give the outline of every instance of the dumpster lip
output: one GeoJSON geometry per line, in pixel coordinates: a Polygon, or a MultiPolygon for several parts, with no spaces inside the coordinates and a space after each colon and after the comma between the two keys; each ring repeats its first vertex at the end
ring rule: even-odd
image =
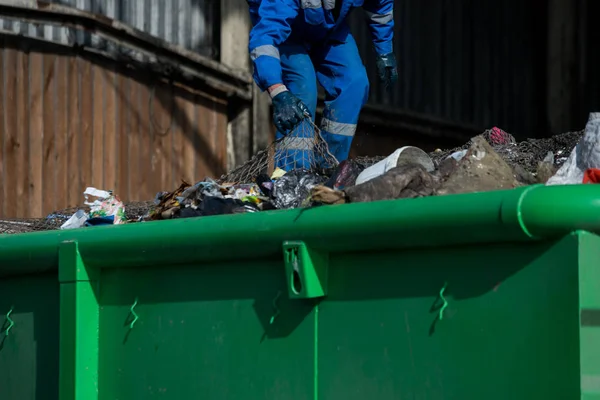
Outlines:
{"type": "Polygon", "coordinates": [[[58,268],[58,250],[60,242],[77,241],[84,262],[91,267],[105,268],[154,266],[168,264],[204,265],[211,263],[276,257],[280,255],[283,242],[287,240],[302,240],[309,246],[334,253],[347,252],[380,251],[426,247],[526,241],[552,239],[579,230],[600,232],[600,186],[592,185],[549,186],[534,185],[509,190],[318,207],[307,209],[281,210],[254,213],[135,223],[125,225],[39,232],[0,236],[0,277],[52,270],[58,268]]]}

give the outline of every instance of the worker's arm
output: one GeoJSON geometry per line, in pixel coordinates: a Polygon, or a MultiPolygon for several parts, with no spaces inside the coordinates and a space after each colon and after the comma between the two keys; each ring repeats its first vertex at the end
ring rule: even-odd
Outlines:
{"type": "Polygon", "coordinates": [[[254,79],[259,88],[264,91],[270,89],[271,95],[278,93],[283,89],[282,70],[280,62],[279,47],[290,35],[292,22],[297,16],[299,11],[298,0],[249,0],[250,12],[253,22],[249,40],[249,52],[254,65],[254,79]]]}
{"type": "Polygon", "coordinates": [[[393,47],[394,23],[393,12],[394,0],[365,0],[363,7],[367,16],[368,24],[375,50],[378,55],[385,55],[393,52],[393,47]]]}

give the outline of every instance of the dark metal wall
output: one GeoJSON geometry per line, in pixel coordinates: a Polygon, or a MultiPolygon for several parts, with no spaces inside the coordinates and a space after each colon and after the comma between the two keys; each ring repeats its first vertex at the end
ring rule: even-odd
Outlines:
{"type": "Polygon", "coordinates": [[[598,67],[600,64],[600,53],[598,50],[598,44],[600,41],[600,27],[597,23],[597,16],[600,15],[600,2],[595,0],[582,1],[583,5],[582,10],[582,24],[585,28],[584,33],[584,37],[579,39],[583,46],[583,56],[579,64],[579,70],[578,70],[580,86],[579,93],[579,100],[577,117],[579,123],[584,124],[587,119],[589,112],[596,112],[600,111],[600,71],[598,67]]]}
{"type": "Polygon", "coordinates": [[[371,103],[427,114],[457,122],[472,124],[485,128],[496,125],[521,137],[543,135],[545,128],[545,80],[546,6],[543,0],[505,0],[493,2],[484,2],[473,0],[398,0],[395,8],[396,32],[395,51],[400,63],[400,83],[391,94],[377,82],[375,62],[371,47],[371,39],[361,10],[357,10],[352,17],[352,27],[372,83],[371,103]]]}

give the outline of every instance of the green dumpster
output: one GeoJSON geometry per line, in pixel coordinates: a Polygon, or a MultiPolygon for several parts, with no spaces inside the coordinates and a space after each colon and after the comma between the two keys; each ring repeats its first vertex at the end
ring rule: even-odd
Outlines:
{"type": "Polygon", "coordinates": [[[505,191],[145,223],[0,237],[0,400],[225,399],[413,400],[600,399],[600,237],[600,185],[555,187],[535,186],[505,191]]]}

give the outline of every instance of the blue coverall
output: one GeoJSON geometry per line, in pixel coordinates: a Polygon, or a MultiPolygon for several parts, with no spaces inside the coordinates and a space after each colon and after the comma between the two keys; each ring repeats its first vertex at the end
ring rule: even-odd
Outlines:
{"type": "MultiPolygon", "coordinates": [[[[308,107],[311,117],[315,116],[317,100],[317,80],[327,93],[321,126],[322,134],[331,152],[339,162],[347,160],[360,112],[368,98],[369,84],[366,72],[347,21],[350,10],[362,6],[366,12],[375,50],[380,55],[392,53],[393,27],[393,0],[248,0],[253,27],[250,33],[249,50],[254,66],[254,80],[263,91],[276,84],[283,84],[308,107]]],[[[313,151],[305,145],[311,141],[298,141],[295,149],[293,141],[286,147],[290,150],[296,150],[295,154],[313,151]]],[[[277,139],[282,138],[286,132],[277,132],[277,139]]],[[[298,169],[307,165],[296,165],[298,169]]],[[[297,155],[296,158],[308,159],[297,155]]],[[[303,132],[311,131],[305,128],[303,132]]]]}

